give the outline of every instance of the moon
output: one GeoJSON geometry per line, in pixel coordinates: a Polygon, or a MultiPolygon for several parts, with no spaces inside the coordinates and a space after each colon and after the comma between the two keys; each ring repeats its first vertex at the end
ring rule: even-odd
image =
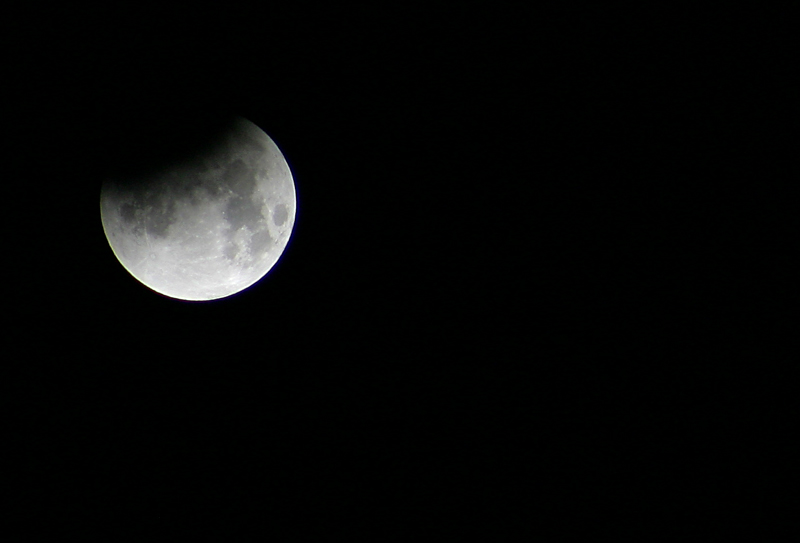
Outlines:
{"type": "Polygon", "coordinates": [[[205,301],[228,297],[249,287],[264,277],[276,263],[286,248],[295,222],[296,196],[293,178],[285,158],[272,139],[252,122],[236,116],[195,147],[184,145],[180,152],[136,168],[120,167],[120,172],[106,178],[102,185],[100,199],[101,219],[106,237],[114,254],[126,270],[147,287],[168,297],[191,301],[205,301]]]}

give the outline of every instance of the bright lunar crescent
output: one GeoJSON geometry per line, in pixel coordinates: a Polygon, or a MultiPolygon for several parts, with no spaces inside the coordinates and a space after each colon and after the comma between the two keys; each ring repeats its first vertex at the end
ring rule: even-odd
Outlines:
{"type": "Polygon", "coordinates": [[[163,295],[183,300],[201,301],[223,298],[239,292],[260,280],[274,266],[286,247],[294,225],[296,209],[295,188],[291,172],[283,155],[271,138],[254,124],[242,118],[236,118],[214,136],[213,142],[155,166],[111,177],[104,182],[101,191],[101,219],[108,242],[119,261],[140,282],[163,295]]]}

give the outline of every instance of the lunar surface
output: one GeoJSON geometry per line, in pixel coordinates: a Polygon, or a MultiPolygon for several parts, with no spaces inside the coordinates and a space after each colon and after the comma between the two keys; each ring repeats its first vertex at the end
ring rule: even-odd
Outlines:
{"type": "Polygon", "coordinates": [[[212,143],[161,163],[156,167],[142,168],[105,179],[101,191],[101,219],[108,242],[119,261],[140,282],[159,293],[177,299],[198,301],[218,299],[237,293],[259,281],[276,263],[286,247],[295,221],[296,201],[294,182],[286,160],[271,138],[254,124],[242,118],[236,118],[214,136],[212,143]]]}

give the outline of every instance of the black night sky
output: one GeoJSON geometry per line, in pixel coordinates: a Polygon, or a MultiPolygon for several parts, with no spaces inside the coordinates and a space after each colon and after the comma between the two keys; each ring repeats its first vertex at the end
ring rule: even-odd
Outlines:
{"type": "MultiPolygon", "coordinates": [[[[710,81],[725,67],[692,55],[694,65],[671,71],[681,37],[662,43],[642,27],[594,25],[594,15],[390,8],[376,11],[310,7],[246,12],[49,12],[17,17],[5,77],[9,168],[6,177],[5,402],[22,520],[50,518],[54,525],[93,529],[108,521],[110,534],[139,517],[180,531],[205,519],[237,524],[257,519],[276,530],[366,532],[373,526],[397,525],[409,530],[434,520],[466,529],[496,505],[497,495],[527,489],[492,518],[499,524],[548,505],[556,514],[597,500],[615,503],[614,485],[639,484],[613,467],[656,456],[664,435],[679,435],[677,449],[695,439],[677,430],[676,413],[696,407],[717,365],[694,366],[687,384],[687,362],[720,332],[709,315],[727,307],[708,245],[723,223],[706,218],[709,193],[694,181],[713,170],[706,157],[720,151],[729,105],[710,81]],[[197,124],[224,114],[242,115],[262,128],[281,148],[294,174],[298,200],[296,226],[283,257],[261,282],[236,296],[208,303],[183,303],[158,295],[138,282],[118,263],[105,238],[98,213],[102,177],[120,161],[190,135],[197,124]],[[520,481],[532,475],[543,495],[520,481]]],[[[720,215],[728,220],[738,213],[735,201],[722,199],[720,215]]],[[[717,411],[692,423],[708,429],[717,411]]],[[[657,484],[674,484],[662,473],[657,484]]]]}

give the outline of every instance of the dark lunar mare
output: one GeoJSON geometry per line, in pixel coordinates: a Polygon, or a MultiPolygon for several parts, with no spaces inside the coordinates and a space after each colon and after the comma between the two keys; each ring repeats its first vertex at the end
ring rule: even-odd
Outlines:
{"type": "Polygon", "coordinates": [[[223,176],[233,193],[226,206],[226,219],[234,231],[244,226],[253,227],[261,217],[261,206],[259,202],[254,201],[256,185],[256,172],[246,165],[244,161],[239,159],[233,162],[223,176]]]}
{"type": "Polygon", "coordinates": [[[273,215],[273,221],[276,226],[282,226],[288,218],[288,210],[284,204],[278,204],[275,208],[273,215]]]}

